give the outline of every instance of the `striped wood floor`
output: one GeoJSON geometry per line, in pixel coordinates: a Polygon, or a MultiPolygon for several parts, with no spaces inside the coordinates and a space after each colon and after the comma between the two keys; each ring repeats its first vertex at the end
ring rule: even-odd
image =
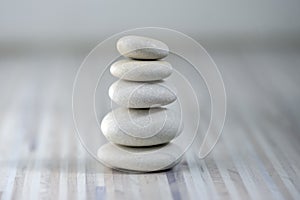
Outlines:
{"type": "Polygon", "coordinates": [[[160,173],[142,174],[128,174],[102,167],[85,152],[75,137],[71,111],[71,98],[72,84],[77,69],[84,55],[49,56],[41,55],[37,57],[25,56],[14,57],[2,56],[0,60],[0,134],[0,199],[116,199],[255,199],[300,199],[300,108],[299,104],[300,100],[300,59],[299,52],[244,51],[234,51],[226,54],[218,52],[212,54],[223,75],[228,94],[228,115],[222,138],[210,156],[204,160],[198,160],[192,152],[188,152],[181,163],[172,170],[160,173]]]}

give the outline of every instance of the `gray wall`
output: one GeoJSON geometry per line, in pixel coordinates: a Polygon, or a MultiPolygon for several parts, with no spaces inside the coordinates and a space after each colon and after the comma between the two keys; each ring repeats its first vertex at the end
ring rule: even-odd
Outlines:
{"type": "Polygon", "coordinates": [[[114,33],[130,28],[149,26],[157,26],[175,29],[191,35],[192,37],[209,38],[254,38],[258,37],[267,38],[273,37],[278,38],[293,38],[297,40],[300,34],[300,0],[253,0],[249,1],[239,0],[235,0],[219,1],[215,0],[207,1],[176,1],[172,0],[164,1],[157,1],[153,0],[143,1],[139,0],[129,1],[117,1],[113,0],[107,1],[93,1],[82,0],[78,1],[70,0],[53,0],[49,1],[33,0],[20,1],[12,0],[1,0],[0,13],[0,42],[32,41],[73,40],[71,41],[98,39],[103,39],[114,33]]]}

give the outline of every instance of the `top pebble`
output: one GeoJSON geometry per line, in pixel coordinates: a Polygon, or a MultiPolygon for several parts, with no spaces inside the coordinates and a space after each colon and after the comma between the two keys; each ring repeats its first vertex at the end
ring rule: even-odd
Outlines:
{"type": "Polygon", "coordinates": [[[161,59],[165,57],[169,54],[169,49],[167,45],[160,41],[151,38],[138,36],[132,36],[126,36],[119,39],[117,43],[117,48],[120,54],[126,57],[133,58],[131,59],[146,60],[156,60],[161,59]]]}

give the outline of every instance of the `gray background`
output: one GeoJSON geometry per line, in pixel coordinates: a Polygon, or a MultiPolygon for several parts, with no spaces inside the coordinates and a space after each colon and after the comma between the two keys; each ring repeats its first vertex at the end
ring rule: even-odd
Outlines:
{"type": "Polygon", "coordinates": [[[299,41],[300,30],[299,15],[300,2],[296,0],[278,1],[280,0],[270,0],[262,1],[258,0],[248,1],[241,0],[218,1],[214,0],[210,1],[135,1],[86,1],[82,0],[78,1],[64,0],[42,1],[35,0],[23,1],[16,1],[2,0],[0,10],[0,23],[1,27],[0,38],[0,42],[21,43],[48,43],[53,44],[53,42],[62,43],[68,43],[79,42],[83,40],[92,41],[100,41],[112,34],[131,28],[150,26],[156,26],[174,29],[181,31],[199,40],[204,41],[211,40],[215,41],[234,40],[271,40],[274,42],[281,42],[284,40],[295,42],[299,41]]]}

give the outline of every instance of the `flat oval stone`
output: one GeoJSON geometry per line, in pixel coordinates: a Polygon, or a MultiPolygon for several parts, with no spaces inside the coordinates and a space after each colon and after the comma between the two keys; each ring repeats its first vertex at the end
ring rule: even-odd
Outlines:
{"type": "Polygon", "coordinates": [[[125,36],[121,38],[117,41],[117,48],[120,53],[124,56],[135,59],[148,60],[152,60],[161,59],[167,56],[169,52],[169,49],[167,45],[162,42],[158,40],[146,37],[136,36],[130,35],[132,36],[125,36]]]}
{"type": "Polygon", "coordinates": [[[137,109],[129,109],[122,107],[114,110],[106,115],[103,119],[101,124],[101,128],[102,132],[107,139],[111,142],[121,145],[130,146],[151,146],[170,142],[170,141],[176,137],[181,133],[183,128],[180,114],[172,110],[165,108],[137,109]]]}
{"type": "Polygon", "coordinates": [[[109,91],[109,95],[112,100],[119,105],[124,106],[130,108],[143,108],[158,107],[169,104],[175,101],[177,97],[175,93],[165,85],[162,81],[152,82],[134,82],[122,80],[118,80],[110,86],[109,91]]]}
{"type": "Polygon", "coordinates": [[[125,60],[120,60],[112,64],[110,70],[111,74],[121,79],[133,81],[154,81],[163,79],[171,75],[172,71],[172,67],[171,64],[165,61],[143,61],[133,60],[123,59],[125,60]]]}
{"type": "Polygon", "coordinates": [[[141,147],[137,148],[115,145],[111,143],[107,143],[98,149],[97,155],[101,162],[107,166],[121,170],[135,171],[142,172],[149,172],[165,170],[171,168],[180,162],[182,157],[183,152],[179,146],[173,143],[168,143],[167,145],[150,147],[141,147]]]}

